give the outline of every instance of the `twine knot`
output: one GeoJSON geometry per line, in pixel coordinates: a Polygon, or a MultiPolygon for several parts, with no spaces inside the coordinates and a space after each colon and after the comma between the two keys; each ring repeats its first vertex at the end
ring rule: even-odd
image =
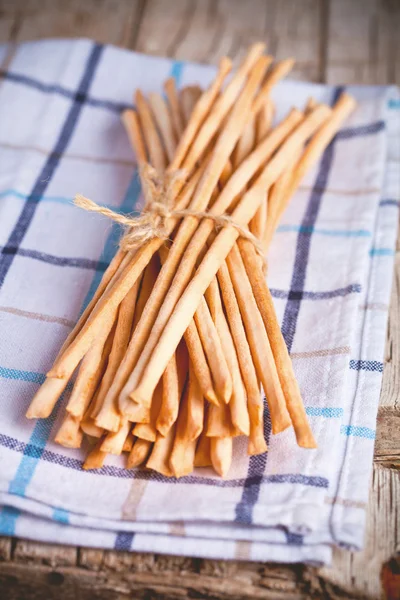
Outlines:
{"type": "Polygon", "coordinates": [[[167,221],[172,217],[181,217],[192,216],[198,219],[208,218],[213,220],[217,227],[233,226],[239,232],[240,236],[250,241],[253,245],[265,264],[264,252],[260,241],[248,229],[237,223],[228,215],[217,215],[207,212],[185,209],[175,211],[172,207],[177,186],[183,183],[187,177],[185,171],[179,170],[172,173],[168,173],[161,177],[151,165],[146,164],[139,170],[145,199],[144,211],[139,215],[123,215],[100,205],[81,195],[77,194],[74,200],[75,205],[85,210],[98,213],[111,219],[125,228],[125,234],[121,237],[120,246],[122,250],[130,251],[155,238],[166,240],[169,236],[167,221]]]}

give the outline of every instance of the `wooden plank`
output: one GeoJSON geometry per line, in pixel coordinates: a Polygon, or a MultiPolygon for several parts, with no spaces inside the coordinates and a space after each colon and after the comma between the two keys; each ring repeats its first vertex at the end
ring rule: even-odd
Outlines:
{"type": "MultiPolygon", "coordinates": [[[[53,37],[86,37],[102,43],[108,43],[126,47],[131,47],[135,42],[136,24],[140,17],[143,4],[142,0],[87,0],[83,2],[79,0],[16,0],[12,1],[0,0],[0,10],[6,23],[5,28],[12,26],[13,19],[18,17],[20,21],[17,34],[15,38],[17,42],[53,37]]],[[[2,33],[4,41],[8,41],[6,33],[2,33]]]]}
{"type": "Polygon", "coordinates": [[[59,566],[75,566],[77,562],[77,548],[69,546],[63,545],[40,543],[28,540],[16,540],[16,544],[14,549],[13,556],[14,561],[18,562],[48,565],[52,567],[59,566]]]}
{"type": "Polygon", "coordinates": [[[396,0],[335,0],[330,2],[328,25],[328,38],[326,80],[331,84],[350,83],[366,83],[375,84],[400,83],[400,53],[398,41],[398,33],[400,29],[400,3],[396,0]]]}
{"type": "Polygon", "coordinates": [[[296,56],[296,65],[292,75],[297,78],[321,79],[321,60],[320,50],[322,42],[320,28],[325,4],[324,0],[251,0],[207,0],[194,2],[189,0],[176,0],[172,3],[167,3],[162,0],[147,0],[139,33],[136,49],[149,54],[170,56],[178,59],[216,64],[221,56],[228,54],[237,65],[250,43],[264,39],[269,51],[279,59],[296,56]]]}

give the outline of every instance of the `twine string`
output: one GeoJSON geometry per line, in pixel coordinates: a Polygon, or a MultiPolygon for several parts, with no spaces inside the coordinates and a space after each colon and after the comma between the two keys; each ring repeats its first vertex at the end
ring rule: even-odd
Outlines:
{"type": "Polygon", "coordinates": [[[140,175],[145,199],[144,211],[139,215],[123,215],[103,206],[101,206],[78,193],[73,201],[75,205],[87,211],[99,213],[125,228],[125,232],[120,241],[120,248],[126,251],[130,251],[151,240],[157,238],[163,240],[168,239],[167,220],[173,217],[182,217],[191,216],[200,220],[205,218],[212,219],[217,227],[233,226],[241,237],[251,242],[265,264],[263,248],[259,240],[249,230],[238,223],[228,215],[215,215],[209,212],[188,209],[176,210],[172,208],[173,192],[176,188],[176,184],[186,178],[182,171],[177,171],[173,174],[160,177],[152,166],[146,164],[141,169],[140,175]]]}

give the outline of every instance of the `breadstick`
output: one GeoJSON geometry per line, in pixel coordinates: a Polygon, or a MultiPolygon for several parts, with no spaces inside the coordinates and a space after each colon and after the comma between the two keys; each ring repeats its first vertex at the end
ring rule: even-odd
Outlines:
{"type": "Polygon", "coordinates": [[[185,332],[184,337],[188,350],[193,370],[202,393],[207,400],[213,404],[218,405],[219,403],[217,396],[214,389],[214,385],[212,381],[211,374],[206,358],[196,325],[193,320],[192,320],[185,332]]]}
{"type": "Polygon", "coordinates": [[[103,467],[104,461],[106,457],[107,453],[102,451],[101,448],[102,443],[102,439],[100,439],[92,450],[89,452],[83,465],[83,470],[99,469],[103,467]]]}
{"type": "Polygon", "coordinates": [[[95,424],[93,419],[90,414],[92,404],[95,405],[97,396],[96,394],[93,399],[82,420],[80,423],[80,426],[83,432],[89,436],[99,438],[103,436],[104,432],[103,428],[97,427],[95,424]]]}
{"type": "Polygon", "coordinates": [[[67,413],[55,437],[55,442],[56,442],[63,446],[71,448],[79,448],[81,445],[83,436],[83,432],[80,428],[80,419],[73,416],[67,413]]]}
{"type": "Polygon", "coordinates": [[[196,444],[196,440],[188,441],[186,433],[186,426],[188,418],[188,387],[187,385],[179,407],[179,413],[176,425],[176,432],[169,463],[174,476],[179,477],[186,475],[192,472],[194,465],[194,459],[196,444]]]}
{"type": "Polygon", "coordinates": [[[188,123],[192,114],[194,107],[202,94],[201,88],[198,86],[189,86],[182,89],[180,95],[180,102],[182,106],[182,111],[185,123],[188,123]]]}
{"type": "Polygon", "coordinates": [[[176,423],[169,429],[169,431],[165,437],[159,434],[158,435],[156,441],[153,446],[150,456],[146,463],[146,467],[161,473],[166,476],[171,477],[173,474],[169,464],[170,457],[175,437],[176,423]]]}
{"type": "Polygon", "coordinates": [[[262,383],[267,399],[271,417],[272,431],[276,434],[289,427],[291,423],[277,371],[273,355],[261,315],[259,311],[238,249],[235,244],[228,256],[226,261],[239,305],[258,378],[262,383]]]}
{"type": "Polygon", "coordinates": [[[237,143],[232,155],[232,163],[234,168],[236,169],[250,153],[254,147],[256,134],[255,123],[254,118],[251,118],[248,122],[242,134],[237,143]]]}
{"type": "Polygon", "coordinates": [[[218,272],[218,278],[223,299],[224,305],[232,336],[235,346],[246,391],[250,424],[250,439],[255,447],[260,448],[260,453],[266,450],[266,445],[259,445],[260,435],[260,429],[263,437],[263,404],[254,365],[236,297],[226,263],[223,263],[218,272]]]}
{"type": "MultiPolygon", "coordinates": [[[[273,104],[270,98],[268,99],[263,107],[258,113],[255,126],[256,128],[256,143],[259,144],[267,135],[271,128],[273,116],[273,104]]],[[[267,221],[268,201],[269,195],[266,194],[264,201],[260,206],[255,216],[250,223],[250,230],[257,238],[261,240],[263,239],[267,221]]]]}
{"type": "MultiPolygon", "coordinates": [[[[167,158],[169,162],[173,159],[176,145],[174,132],[172,123],[166,102],[165,101],[160,94],[154,93],[149,94],[149,102],[155,120],[161,135],[167,158]]],[[[156,168],[156,164],[152,163],[155,168],[156,168]]]]}
{"type": "Polygon", "coordinates": [[[145,146],[140,127],[139,119],[137,114],[134,110],[128,109],[122,113],[121,118],[123,124],[127,133],[130,143],[136,154],[137,158],[139,164],[143,163],[147,161],[147,155],[145,146]]]}
{"type": "Polygon", "coordinates": [[[127,436],[125,441],[123,445],[122,451],[125,452],[130,452],[131,451],[135,440],[135,436],[133,435],[132,431],[130,431],[127,436]]]}
{"type": "Polygon", "coordinates": [[[179,407],[185,384],[188,366],[188,357],[185,345],[181,342],[178,347],[175,355],[171,358],[163,375],[162,381],[163,385],[161,406],[156,423],[156,428],[161,435],[166,436],[168,432],[177,419],[179,410],[179,407]]]}
{"type": "Polygon", "coordinates": [[[195,374],[191,361],[189,364],[189,375],[187,389],[187,419],[185,425],[184,436],[186,440],[191,441],[197,440],[203,430],[204,416],[204,398],[195,374]]]}
{"type": "Polygon", "coordinates": [[[220,438],[216,437],[211,438],[210,451],[212,465],[215,471],[222,477],[226,476],[230,468],[232,460],[232,438],[228,437],[220,438]]]}
{"type": "Polygon", "coordinates": [[[206,298],[221,341],[232,377],[233,389],[232,397],[229,406],[231,415],[232,423],[241,433],[248,436],[250,431],[250,425],[246,394],[243,384],[239,364],[231,334],[227,323],[222,304],[217,280],[214,278],[206,292],[206,298]]]}
{"type": "Polygon", "coordinates": [[[205,432],[208,437],[232,437],[236,435],[241,435],[241,432],[236,430],[232,423],[231,417],[231,413],[229,405],[219,405],[221,406],[210,405],[208,408],[206,422],[205,432]]]}
{"type": "Polygon", "coordinates": [[[120,423],[120,413],[115,401],[109,402],[105,402],[105,398],[107,393],[125,353],[131,336],[131,332],[140,281],[138,279],[120,305],[116,327],[111,351],[106,370],[102,378],[98,395],[98,402],[101,408],[96,414],[92,412],[96,425],[109,431],[118,431],[120,423]]]}
{"type": "Polygon", "coordinates": [[[165,152],[159,137],[157,131],[150,109],[143,95],[140,90],[137,90],[135,97],[136,105],[143,135],[150,158],[151,163],[158,173],[163,173],[167,165],[167,160],[165,152]]]}
{"type": "Polygon", "coordinates": [[[168,102],[170,110],[171,118],[175,133],[176,140],[179,140],[183,134],[184,128],[183,117],[178,97],[178,93],[176,89],[175,79],[171,76],[164,84],[164,88],[168,102]]]}
{"type": "MultiPolygon", "coordinates": [[[[227,226],[220,231],[212,244],[182,296],[176,305],[147,363],[139,384],[131,394],[139,404],[147,404],[168,362],[191,319],[205,291],[239,236],[237,229],[232,226],[227,226]]],[[[329,107],[320,106],[313,111],[297,128],[269,162],[251,188],[246,192],[233,212],[232,217],[238,224],[246,226],[254,215],[264,196],[265,192],[285,168],[288,159],[295,153],[323,122],[330,113],[329,107]]],[[[191,253],[192,240],[187,249],[187,253],[191,253]]],[[[229,185],[224,188],[218,202],[229,185]]],[[[202,224],[208,222],[204,220],[202,224]]]]}
{"type": "Polygon", "coordinates": [[[82,419],[96,390],[99,382],[104,372],[105,366],[115,333],[115,318],[111,324],[110,329],[104,328],[100,335],[96,340],[85,356],[80,367],[70,398],[65,408],[71,415],[82,419]]]}
{"type": "Polygon", "coordinates": [[[194,461],[194,467],[205,467],[212,466],[211,457],[211,438],[206,436],[204,430],[200,437],[196,449],[194,461]]]}
{"type": "Polygon", "coordinates": [[[120,429],[116,432],[109,432],[105,437],[101,445],[100,449],[104,452],[111,454],[120,455],[122,451],[124,443],[132,427],[132,423],[126,420],[121,420],[121,424],[120,429]]]}
{"type": "Polygon", "coordinates": [[[163,392],[162,383],[161,379],[156,388],[151,402],[149,422],[145,423],[136,423],[133,430],[134,435],[141,439],[145,439],[153,442],[156,440],[157,432],[156,424],[160,411],[162,402],[163,392]]]}
{"type": "Polygon", "coordinates": [[[153,442],[143,439],[137,438],[134,443],[128,458],[127,463],[127,468],[129,469],[137,467],[143,464],[147,459],[150,453],[153,446],[153,442]]]}
{"type": "Polygon", "coordinates": [[[260,91],[253,104],[253,111],[255,115],[260,111],[269,98],[271,90],[274,86],[290,72],[293,67],[295,61],[290,58],[280,61],[275,64],[267,75],[264,83],[260,91]]]}
{"type": "Polygon", "coordinates": [[[207,304],[203,297],[195,314],[194,318],[202,343],[208,362],[214,383],[216,393],[221,402],[228,404],[232,395],[232,379],[229,368],[221,341],[220,336],[212,319],[207,304]]]}
{"type": "Polygon", "coordinates": [[[170,165],[169,169],[173,171],[180,168],[188,150],[193,140],[214,102],[228,73],[230,72],[232,64],[229,58],[223,57],[220,61],[219,68],[216,76],[208,89],[203,94],[196,106],[196,109],[191,116],[191,118],[180,139],[178,147],[175,154],[174,159],[170,165]]]}

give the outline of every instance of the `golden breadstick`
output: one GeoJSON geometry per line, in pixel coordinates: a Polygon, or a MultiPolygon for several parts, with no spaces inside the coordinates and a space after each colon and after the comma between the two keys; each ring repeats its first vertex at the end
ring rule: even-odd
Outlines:
{"type": "MultiPolygon", "coordinates": [[[[205,291],[238,238],[240,234],[234,226],[227,226],[220,231],[212,244],[182,296],[176,305],[147,363],[139,384],[131,394],[137,402],[146,405],[149,401],[167,363],[174,351],[190,321],[205,291]]],[[[266,191],[282,172],[290,158],[318,128],[331,112],[328,107],[320,106],[315,109],[296,129],[289,138],[274,155],[250,189],[246,192],[233,212],[232,217],[234,221],[240,225],[246,226],[254,215],[263,198],[266,191]]],[[[190,254],[193,240],[189,245],[186,253],[190,254]]],[[[221,194],[219,200],[229,185],[227,184],[221,194]]],[[[204,220],[202,224],[208,221],[204,220]]]]}
{"type": "Polygon", "coordinates": [[[194,463],[194,467],[205,467],[212,466],[211,457],[211,438],[206,436],[204,431],[203,431],[198,441],[195,454],[194,463]]]}
{"type": "Polygon", "coordinates": [[[195,322],[198,330],[211,372],[214,384],[214,388],[220,401],[227,404],[230,400],[232,395],[232,379],[220,336],[212,319],[206,302],[203,297],[194,316],[195,322]]]}
{"type": "Polygon", "coordinates": [[[196,440],[188,441],[186,433],[186,428],[188,417],[188,387],[187,385],[179,407],[179,413],[176,425],[176,432],[169,463],[174,476],[179,477],[186,475],[192,472],[194,465],[194,458],[196,446],[196,440]]]}
{"type": "Polygon", "coordinates": [[[218,405],[219,403],[217,396],[214,389],[214,385],[212,381],[211,374],[197,328],[193,320],[191,322],[185,332],[184,337],[188,350],[192,366],[203,395],[207,400],[213,404],[218,405]]]}
{"type": "Polygon", "coordinates": [[[73,416],[67,413],[55,437],[55,442],[66,447],[73,448],[79,448],[81,445],[83,434],[82,430],[80,428],[80,419],[73,416]]]}
{"type": "Polygon", "coordinates": [[[187,419],[185,426],[184,436],[187,441],[194,441],[199,437],[203,429],[204,417],[204,398],[195,374],[191,361],[189,364],[189,376],[187,388],[187,419]]]}
{"type": "Polygon", "coordinates": [[[215,471],[222,477],[226,476],[230,468],[232,460],[232,438],[228,437],[220,438],[216,437],[211,438],[210,451],[212,465],[215,471]]]}
{"type": "Polygon", "coordinates": [[[250,429],[249,413],[247,407],[247,400],[234,343],[226,319],[223,308],[218,285],[216,278],[214,278],[206,292],[206,298],[222,344],[230,371],[232,375],[233,391],[231,400],[229,406],[231,415],[232,423],[239,431],[245,435],[249,435],[250,429]]]}
{"type": "Polygon", "coordinates": [[[167,97],[170,110],[171,118],[175,133],[176,140],[179,140],[183,134],[184,128],[183,116],[182,114],[178,96],[178,93],[176,89],[175,79],[171,76],[164,84],[164,89],[167,97]]]}
{"type": "Polygon", "coordinates": [[[164,374],[162,380],[163,387],[162,392],[162,403],[156,423],[156,428],[161,435],[166,436],[168,432],[177,419],[179,410],[179,407],[185,384],[188,368],[188,355],[185,345],[182,341],[178,346],[176,352],[170,361],[164,374]]]}
{"type": "Polygon", "coordinates": [[[104,433],[104,429],[96,426],[94,421],[90,414],[91,407],[92,403],[96,403],[96,395],[95,395],[91,404],[85,414],[80,424],[82,431],[89,436],[98,438],[102,437],[104,433]]]}
{"type": "Polygon", "coordinates": [[[132,427],[132,423],[127,420],[121,420],[121,424],[120,429],[116,432],[109,432],[105,437],[100,448],[104,452],[112,454],[119,455],[122,453],[123,446],[126,439],[132,427]]]}
{"type": "Polygon", "coordinates": [[[146,440],[137,438],[134,443],[128,458],[127,464],[127,468],[129,469],[137,467],[143,464],[147,459],[150,453],[153,446],[153,442],[146,440]]]}
{"type": "Polygon", "coordinates": [[[116,327],[111,351],[106,370],[102,378],[98,395],[98,402],[101,407],[97,414],[93,412],[91,414],[94,419],[96,425],[109,431],[118,431],[121,418],[118,407],[115,401],[105,401],[106,396],[118,368],[125,354],[130,339],[140,281],[138,279],[120,305],[116,327]]]}
{"type": "Polygon", "coordinates": [[[194,107],[202,94],[202,89],[198,86],[189,86],[182,89],[180,95],[180,103],[182,107],[182,110],[184,121],[187,124],[189,121],[194,108],[194,107]]]}
{"type": "Polygon", "coordinates": [[[246,126],[241,136],[238,141],[236,146],[232,154],[232,163],[234,168],[236,169],[250,153],[254,148],[256,136],[255,122],[254,117],[248,121],[246,126]]]}
{"type": "Polygon", "coordinates": [[[188,150],[191,145],[198,130],[213,104],[222,86],[224,80],[231,69],[231,62],[228,58],[224,57],[220,61],[219,68],[216,76],[208,89],[203,94],[196,106],[196,109],[191,116],[190,120],[181,137],[173,160],[169,168],[173,171],[180,168],[188,150]]]}
{"type": "Polygon", "coordinates": [[[163,173],[167,165],[167,160],[165,152],[157,132],[154,120],[148,104],[140,90],[137,90],[135,95],[136,105],[143,135],[150,158],[151,163],[158,173],[163,173]]]}
{"type": "MultiPolygon", "coordinates": [[[[164,146],[169,163],[173,158],[176,146],[175,135],[167,105],[165,101],[160,94],[152,93],[149,96],[149,102],[164,145],[164,146]]],[[[157,167],[152,163],[155,168],[157,167]]]]}
{"type": "Polygon", "coordinates": [[[135,440],[135,436],[133,435],[132,431],[130,431],[127,436],[123,445],[122,451],[125,452],[129,452],[132,450],[133,444],[135,440]]]}
{"type": "Polygon", "coordinates": [[[272,87],[277,84],[279,80],[285,77],[293,67],[294,63],[293,59],[289,58],[281,61],[275,64],[267,75],[264,83],[260,91],[253,104],[253,110],[254,114],[258,113],[269,99],[272,87]]]}
{"type": "Polygon", "coordinates": [[[140,127],[139,119],[137,114],[134,110],[128,109],[122,113],[121,118],[126,130],[129,139],[132,147],[135,151],[139,164],[147,161],[147,157],[146,150],[140,127]]]}
{"type": "Polygon", "coordinates": [[[83,469],[85,470],[98,469],[102,467],[104,463],[107,453],[102,451],[101,448],[102,443],[102,439],[100,439],[92,450],[89,452],[83,465],[83,469]]]}
{"type": "Polygon", "coordinates": [[[170,457],[175,437],[176,423],[169,429],[169,431],[165,437],[159,434],[158,435],[156,441],[153,446],[150,456],[146,463],[146,467],[154,470],[163,474],[163,475],[171,477],[173,474],[169,464],[170,457]]]}
{"type": "Polygon", "coordinates": [[[219,405],[221,406],[210,405],[208,408],[206,420],[205,432],[208,437],[230,437],[243,434],[239,431],[237,431],[232,423],[230,409],[229,405],[219,405]]]}
{"type": "Polygon", "coordinates": [[[134,435],[141,439],[146,439],[146,440],[154,442],[157,436],[157,432],[156,423],[160,412],[162,401],[163,394],[162,383],[161,379],[156,388],[151,402],[149,422],[145,423],[136,423],[133,430],[134,435]]]}

